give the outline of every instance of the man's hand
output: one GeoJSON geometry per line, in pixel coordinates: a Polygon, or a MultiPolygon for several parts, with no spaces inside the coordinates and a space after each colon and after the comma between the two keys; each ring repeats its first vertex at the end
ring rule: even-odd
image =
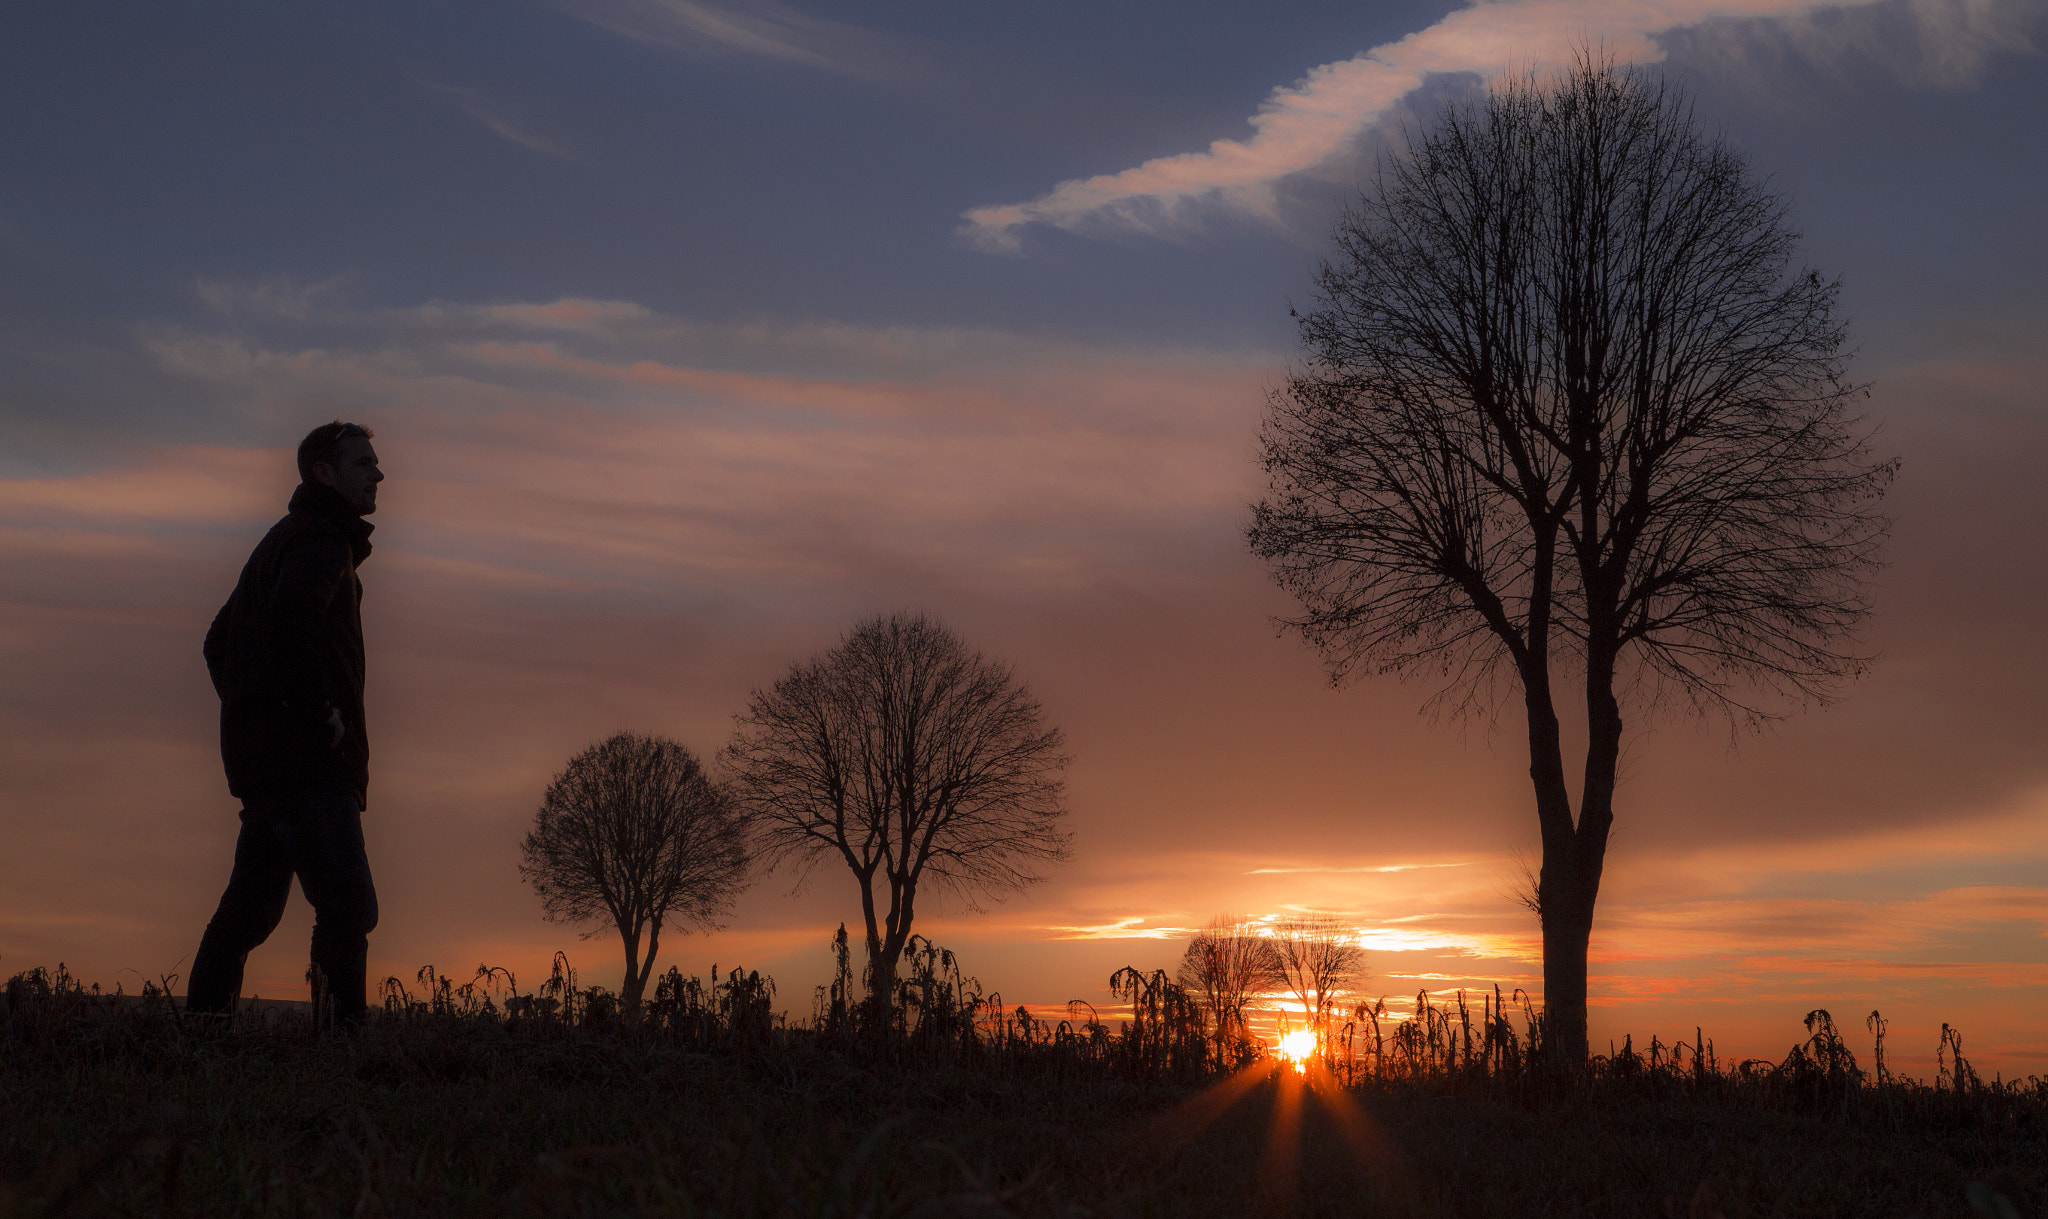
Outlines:
{"type": "Polygon", "coordinates": [[[329,716],[325,722],[332,730],[332,737],[330,743],[330,748],[336,748],[342,740],[346,730],[345,722],[338,708],[331,707],[329,716]]]}

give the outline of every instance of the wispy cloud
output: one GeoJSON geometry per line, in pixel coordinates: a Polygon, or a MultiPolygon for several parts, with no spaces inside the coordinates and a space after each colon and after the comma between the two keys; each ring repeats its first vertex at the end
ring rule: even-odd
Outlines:
{"type": "Polygon", "coordinates": [[[1470,866],[1469,861],[1456,862],[1334,867],[1327,866],[1307,867],[1262,867],[1248,870],[1245,875],[1327,873],[1396,873],[1424,869],[1453,868],[1470,866]]]}
{"type": "Polygon", "coordinates": [[[1053,926],[1045,929],[1052,939],[1067,940],[1176,939],[1193,934],[1193,928],[1158,924],[1146,926],[1147,919],[1141,915],[1117,919],[1105,924],[1086,926],[1053,926]]]}
{"type": "Polygon", "coordinates": [[[255,318],[305,322],[326,309],[335,292],[352,282],[353,275],[346,273],[308,283],[278,276],[250,282],[201,277],[194,284],[195,295],[209,307],[232,320],[255,318]]]}
{"type": "MultiPolygon", "coordinates": [[[[878,572],[938,572],[1025,590],[1079,589],[1145,572],[1170,581],[1191,552],[1228,530],[1250,485],[1237,445],[1272,365],[1186,352],[1096,351],[1068,361],[1057,342],[1029,361],[998,338],[821,328],[739,342],[719,352],[718,333],[626,301],[576,300],[420,308],[342,316],[312,344],[288,320],[227,335],[164,329],[149,338],[158,366],[255,415],[304,412],[308,403],[359,414],[374,426],[401,417],[411,460],[437,468],[438,477],[410,479],[408,494],[435,497],[433,518],[457,530],[436,551],[558,577],[676,581],[709,591],[743,570],[771,585],[878,572]],[[756,371],[743,365],[798,350],[804,373],[756,371]],[[975,351],[998,355],[992,367],[972,367],[975,351]]],[[[113,480],[108,485],[9,484],[0,495],[41,511],[135,498],[149,482],[113,480]]]]}
{"type": "MultiPolygon", "coordinates": [[[[1428,952],[1460,957],[1514,960],[1530,957],[1532,948],[1526,935],[1455,929],[1441,924],[1461,921],[1461,916],[1449,913],[1363,921],[1355,916],[1341,916],[1359,947],[1375,952],[1428,952]]],[[[1199,928],[1161,920],[1159,916],[1126,916],[1099,924],[1045,926],[1043,930],[1051,940],[1177,940],[1193,936],[1199,928]]],[[[1292,911],[1255,917],[1252,921],[1272,929],[1292,911]]]]}
{"type": "Polygon", "coordinates": [[[752,0],[723,4],[694,0],[562,0],[562,7],[571,14],[611,32],[648,45],[679,52],[724,52],[758,56],[808,67],[868,77],[899,75],[914,70],[914,60],[892,39],[862,27],[811,16],[771,0],[752,0]]]}
{"type": "Polygon", "coordinates": [[[2041,0],[1892,0],[1849,8],[1816,8],[1767,23],[1728,22],[1691,30],[1668,43],[1689,62],[1742,85],[1744,93],[1760,105],[1810,107],[1825,100],[1816,95],[1824,89],[1838,104],[1853,104],[1872,74],[1924,88],[1953,89],[1975,82],[1993,57],[2035,52],[2048,12],[2041,0]]]}
{"type": "Polygon", "coordinates": [[[271,510],[277,497],[277,463],[269,453],[246,449],[182,446],[161,452],[151,465],[58,478],[0,479],[0,525],[64,525],[85,522],[132,522],[140,518],[158,522],[199,523],[239,522],[271,510]]]}
{"type": "Polygon", "coordinates": [[[535,133],[529,126],[508,116],[501,104],[487,97],[482,91],[420,78],[419,86],[450,101],[466,115],[506,141],[545,155],[567,160],[576,159],[570,149],[557,141],[535,133]]]}
{"type": "Polygon", "coordinates": [[[655,317],[651,310],[634,302],[581,298],[561,298],[551,302],[498,304],[467,307],[478,318],[541,330],[563,330],[575,332],[606,332],[643,323],[655,317]]]}
{"type": "Polygon", "coordinates": [[[963,236],[986,251],[1011,252],[1018,248],[1018,229],[1038,223],[1078,232],[1113,230],[1159,233],[1183,227],[1204,207],[1264,217],[1278,216],[1275,186],[1282,178],[1314,169],[1342,152],[1433,75],[1460,73],[1490,77],[1509,70],[1536,70],[1566,62],[1577,47],[1596,46],[1620,64],[1661,60],[1660,34],[1723,18],[1773,18],[1865,3],[1873,0],[1666,0],[1511,0],[1462,8],[1425,29],[1342,61],[1317,66],[1293,85],[1275,89],[1251,119],[1251,139],[1218,139],[1205,150],[1157,158],[1123,171],[1063,182],[1041,197],[1023,202],[974,208],[964,213],[963,236]]]}
{"type": "MultiPolygon", "coordinates": [[[[849,380],[872,379],[924,380],[961,371],[1027,373],[1053,368],[1107,372],[1130,364],[1132,348],[989,327],[871,325],[831,320],[745,318],[710,321],[656,311],[634,301],[587,297],[489,303],[436,300],[406,307],[354,308],[341,291],[354,277],[341,275],[310,283],[279,276],[253,281],[201,278],[194,289],[201,300],[236,323],[236,334],[273,336],[276,344],[309,343],[324,350],[452,351],[463,345],[542,343],[563,353],[593,355],[625,363],[651,358],[665,364],[849,380]]],[[[1224,361],[1278,368],[1287,353],[1272,349],[1222,351],[1210,346],[1199,353],[1158,349],[1140,357],[1175,363],[1224,361]]]]}

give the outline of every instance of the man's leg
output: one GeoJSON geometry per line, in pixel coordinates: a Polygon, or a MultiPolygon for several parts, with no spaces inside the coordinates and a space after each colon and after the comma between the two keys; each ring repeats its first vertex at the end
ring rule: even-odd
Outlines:
{"type": "Polygon", "coordinates": [[[246,958],[253,949],[263,943],[280,922],[288,900],[293,869],[289,853],[275,833],[272,820],[274,810],[263,803],[245,804],[230,881],[203,935],[188,981],[186,1009],[193,1012],[230,1013],[241,988],[246,958]]]}
{"type": "Polygon", "coordinates": [[[367,937],[378,921],[378,909],[355,794],[342,790],[319,790],[294,800],[289,820],[293,864],[303,893],[316,912],[311,951],[312,963],[325,974],[337,1026],[355,1026],[366,1009],[367,937]]]}

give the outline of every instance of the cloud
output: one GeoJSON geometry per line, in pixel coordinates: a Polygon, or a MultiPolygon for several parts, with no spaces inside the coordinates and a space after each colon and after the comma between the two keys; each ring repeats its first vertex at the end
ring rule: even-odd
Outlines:
{"type": "MultiPolygon", "coordinates": [[[[1144,349],[987,327],[960,326],[870,325],[827,319],[741,319],[710,321],[660,312],[633,301],[588,297],[492,302],[431,301],[407,307],[352,307],[342,290],[354,277],[341,275],[310,283],[279,276],[250,281],[201,278],[194,287],[201,300],[233,322],[233,341],[308,352],[452,352],[460,345],[545,343],[568,355],[627,362],[648,358],[665,364],[834,379],[924,379],[951,372],[1033,372],[1051,368],[1107,370],[1127,365],[1134,356],[1144,362],[1177,362],[1183,357],[1278,367],[1287,353],[1270,350],[1205,348],[1200,354],[1160,347],[1144,349]]],[[[163,342],[225,341],[229,336],[163,327],[147,331],[152,356],[164,358],[163,342]]]]}
{"type": "MultiPolygon", "coordinates": [[[[329,409],[373,424],[391,477],[366,583],[379,759],[372,817],[386,918],[376,969],[406,975],[424,960],[540,966],[569,933],[544,926],[515,872],[517,839],[551,771],[591,739],[625,725],[715,750],[747,693],[875,608],[926,606],[1020,668],[1073,743],[1077,864],[992,915],[935,920],[928,933],[1032,1009],[1098,989],[1116,967],[1172,968],[1187,932],[1217,914],[1329,910],[1360,932],[1379,991],[1535,985],[1535,924],[1505,893],[1512,855],[1535,836],[1520,741],[1464,742],[1416,718],[1417,691],[1386,682],[1331,693],[1305,650],[1268,627],[1285,603],[1236,540],[1257,468],[1248,450],[1270,357],[1087,345],[990,330],[694,320],[602,297],[351,308],[341,294],[282,282],[208,287],[223,323],[149,329],[143,353],[160,376],[265,424],[274,439],[237,446],[212,429],[182,425],[146,452],[0,485],[0,806],[28,811],[0,826],[0,951],[20,962],[67,960],[94,978],[131,964],[154,974],[189,953],[233,844],[233,813],[218,776],[213,701],[196,644],[241,562],[290,492],[289,441],[329,409]]],[[[1901,1058],[1964,1018],[1987,1063],[2038,1062],[2040,1035],[2023,1002],[2042,982],[2048,825],[2033,617],[2045,573],[2026,526],[2042,517],[2026,399],[2033,363],[1964,361],[1923,368],[1894,393],[1941,406],[1911,449],[1927,502],[1904,514],[1889,661],[1853,701],[1729,755],[1716,735],[1643,735],[1593,940],[1600,1034],[1690,1031],[1703,1012],[1722,1050],[1782,1053],[1811,1007],[1892,1015],[1901,1058]]],[[[796,1007],[829,967],[825,938],[855,907],[827,868],[804,899],[764,884],[731,932],[674,948],[685,968],[715,960],[771,970],[796,1007]]],[[[305,929],[282,930],[251,970],[266,994],[299,986],[305,929]]]]}
{"type": "Polygon", "coordinates": [[[551,302],[473,306],[471,310],[478,318],[542,330],[563,330],[586,333],[607,331],[640,324],[656,316],[643,305],[631,302],[581,298],[561,298],[551,302]]]}
{"type": "Polygon", "coordinates": [[[206,305],[231,320],[253,317],[282,319],[302,323],[332,311],[329,303],[338,291],[353,282],[355,276],[345,273],[309,283],[285,277],[272,277],[253,282],[245,282],[201,277],[194,283],[194,293],[206,305]]]}
{"type": "Polygon", "coordinates": [[[548,156],[574,161],[574,154],[561,143],[534,133],[529,127],[506,116],[500,104],[488,98],[479,90],[421,79],[418,83],[427,90],[449,100],[465,114],[506,141],[548,156]]]}
{"type": "Polygon", "coordinates": [[[1872,73],[1922,88],[1955,89],[1975,82],[1994,56],[2033,53],[2048,7],[2042,0],[1895,0],[1847,8],[1817,7],[1767,23],[1726,22],[1690,29],[1666,39],[1668,47],[1690,64],[1734,83],[1758,104],[1779,107],[1854,104],[1872,73]]]}
{"type": "Polygon", "coordinates": [[[1340,154],[1431,76],[1449,74],[1493,75],[1566,63],[1577,47],[1596,46],[1619,63],[1655,62],[1664,56],[1657,35],[1723,18],[1781,18],[1873,0],[1845,0],[1823,4],[1800,0],[1509,0],[1459,9],[1427,28],[1345,60],[1314,67],[1296,84],[1275,89],[1249,121],[1255,133],[1249,140],[1219,139],[1203,151],[1157,158],[1119,172],[1066,181],[1032,201],[969,209],[960,233],[972,243],[990,252],[1015,252],[1021,227],[1039,223],[1081,233],[1110,230],[1160,233],[1183,227],[1205,207],[1268,218],[1277,216],[1276,182],[1312,170],[1340,154]]]}
{"type": "MultiPolygon", "coordinates": [[[[1880,1007],[1894,1022],[1894,1064],[1930,1072],[1937,1024],[1964,1022],[1989,1062],[2038,1064],[2045,1055],[2028,1006],[2048,985],[2048,889],[2037,883],[2048,842],[2042,791],[1995,815],[1960,824],[1839,834],[1828,842],[1730,845],[1682,853],[1611,857],[1592,946],[1597,1036],[1686,1035],[1702,1022],[1724,1055],[1783,1054],[1804,1012],[1825,1005],[1845,1019],[1880,1007]]],[[[1381,871],[1401,866],[1339,855],[1324,876],[1269,875],[1227,855],[1189,853],[1089,860],[1085,880],[1054,895],[1054,909],[1081,919],[1007,929],[1013,934],[1115,944],[1139,968],[1172,967],[1188,934],[1216,907],[1271,923],[1310,901],[1350,925],[1367,954],[1359,998],[1390,992],[1389,1015],[1405,1019],[1418,985],[1440,1000],[1542,984],[1534,922],[1484,882],[1510,862],[1501,856],[1465,859],[1463,872],[1381,871]]]]}
{"type": "Polygon", "coordinates": [[[693,0],[562,0],[562,8],[578,18],[632,40],[671,51],[739,53],[863,77],[896,76],[915,71],[915,64],[894,41],[866,28],[810,16],[773,0],[748,0],[724,4],[693,0]]]}
{"type": "Polygon", "coordinates": [[[57,478],[0,479],[0,522],[18,527],[30,524],[86,524],[141,520],[183,523],[239,522],[272,508],[278,478],[271,454],[242,449],[180,446],[160,451],[148,466],[57,478]]]}
{"type": "Polygon", "coordinates": [[[1469,860],[1460,862],[1381,865],[1370,865],[1343,867],[1261,867],[1248,870],[1245,875],[1329,873],[1335,874],[1368,873],[1381,874],[1411,871],[1420,869],[1451,868],[1469,866],[1469,860]]]}
{"type": "MultiPolygon", "coordinates": [[[[389,466],[416,471],[404,484],[436,529],[433,553],[549,577],[707,588],[739,575],[777,587],[834,573],[946,573],[946,580],[1051,593],[1124,578],[1171,579],[1204,534],[1228,538],[1253,479],[1239,448],[1275,366],[1262,358],[1173,351],[1116,351],[988,334],[824,326],[717,328],[662,315],[630,302],[573,298],[546,302],[426,306],[324,318],[314,342],[287,315],[232,336],[164,327],[147,340],[158,366],[255,415],[348,412],[390,436],[389,466]]],[[[74,505],[96,502],[98,486],[64,491],[74,505]]],[[[51,498],[60,492],[23,484],[7,494],[51,498]]]]}
{"type": "Polygon", "coordinates": [[[1105,924],[1089,926],[1054,926],[1043,929],[1055,940],[1113,940],[1146,939],[1157,940],[1178,939],[1193,933],[1193,928],[1168,925],[1145,926],[1147,919],[1143,916],[1127,916],[1105,924]]]}

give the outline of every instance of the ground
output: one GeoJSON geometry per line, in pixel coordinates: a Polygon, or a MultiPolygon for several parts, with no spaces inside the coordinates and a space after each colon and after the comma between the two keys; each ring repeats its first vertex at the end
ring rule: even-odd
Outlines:
{"type": "Polygon", "coordinates": [[[641,1019],[626,1021],[597,993],[555,988],[569,1003],[528,998],[518,1018],[436,979],[425,1001],[399,996],[351,1034],[319,1029],[305,1013],[259,1012],[230,1027],[182,1013],[162,995],[114,1000],[42,974],[9,982],[0,1021],[0,1218],[65,1215],[264,1216],[1474,1216],[2033,1216],[2048,1213],[2048,1086],[1879,1080],[1855,1067],[1826,1028],[1784,1063],[1730,1067],[1659,1057],[1605,1059],[1567,1079],[1518,1059],[1511,1033],[1491,1041],[1448,1019],[1388,1042],[1378,1067],[1298,1068],[1268,1058],[1226,1069],[1139,1003],[1135,1028],[1049,1026],[965,1003],[878,1038],[840,1012],[794,1029],[771,1014],[762,980],[735,973],[722,984],[671,979],[641,1019]]]}

